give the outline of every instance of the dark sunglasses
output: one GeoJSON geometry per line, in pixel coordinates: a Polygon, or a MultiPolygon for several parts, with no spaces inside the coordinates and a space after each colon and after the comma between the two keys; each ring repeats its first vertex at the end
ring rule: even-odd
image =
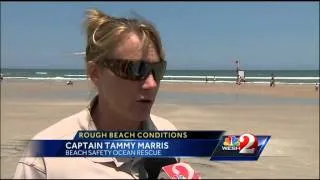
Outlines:
{"type": "Polygon", "coordinates": [[[104,67],[109,69],[116,75],[124,79],[135,81],[145,80],[149,75],[151,72],[156,81],[160,81],[163,77],[165,73],[166,69],[166,61],[164,60],[155,63],[151,63],[145,60],[141,60],[137,61],[136,60],[118,59],[105,59],[107,60],[103,60],[100,64],[104,67]]]}

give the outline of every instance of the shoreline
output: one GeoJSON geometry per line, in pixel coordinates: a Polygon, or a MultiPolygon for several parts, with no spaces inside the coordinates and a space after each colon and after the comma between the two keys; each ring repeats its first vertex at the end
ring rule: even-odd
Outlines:
{"type": "MultiPolygon", "coordinates": [[[[182,76],[186,78],[186,79],[173,78],[165,79],[161,80],[162,83],[188,83],[197,84],[201,83],[216,84],[235,84],[237,79],[233,78],[226,78],[229,79],[233,79],[228,81],[226,80],[212,80],[210,75],[206,77],[210,78],[207,82],[205,78],[192,78],[193,76],[189,76],[190,77],[186,76],[182,76]]],[[[59,76],[55,77],[3,77],[3,80],[15,81],[69,81],[67,80],[76,81],[86,81],[90,80],[86,77],[79,77],[75,78],[71,77],[62,77],[59,76]]],[[[279,79],[278,81],[276,78],[276,84],[279,85],[313,85],[318,82],[319,84],[320,77],[308,77],[314,79],[309,79],[310,81],[312,80],[312,82],[284,82],[279,79]]],[[[258,84],[265,85],[269,85],[271,80],[267,79],[262,79],[265,81],[255,81],[249,80],[251,81],[242,82],[242,84],[253,84],[260,85],[258,84]]],[[[291,77],[285,77],[290,79],[287,80],[294,80],[296,79],[291,79],[291,77]]],[[[81,75],[75,75],[78,76],[83,76],[81,75]]]]}
{"type": "MultiPolygon", "coordinates": [[[[315,98],[319,97],[319,88],[316,92],[314,85],[300,84],[276,84],[276,87],[269,87],[269,84],[253,84],[249,83],[238,85],[230,83],[185,83],[165,82],[161,82],[159,92],[193,92],[209,94],[212,93],[231,94],[235,94],[242,95],[240,94],[251,95],[258,95],[278,97],[299,98],[315,98]]],[[[1,86],[5,86],[7,84],[14,84],[15,86],[30,85],[28,84],[41,85],[38,87],[29,87],[28,89],[37,91],[41,88],[47,88],[56,89],[60,91],[62,86],[63,87],[77,91],[81,90],[84,94],[84,91],[90,92],[94,91],[94,87],[89,80],[74,81],[74,86],[66,86],[66,80],[43,80],[9,79],[5,79],[1,81],[1,86]]]]}

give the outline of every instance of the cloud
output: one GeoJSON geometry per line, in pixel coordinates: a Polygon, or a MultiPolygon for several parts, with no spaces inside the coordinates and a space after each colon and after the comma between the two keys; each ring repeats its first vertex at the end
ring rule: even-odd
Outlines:
{"type": "Polygon", "coordinates": [[[85,55],[85,52],[73,52],[75,53],[71,53],[74,55],[85,55]]]}

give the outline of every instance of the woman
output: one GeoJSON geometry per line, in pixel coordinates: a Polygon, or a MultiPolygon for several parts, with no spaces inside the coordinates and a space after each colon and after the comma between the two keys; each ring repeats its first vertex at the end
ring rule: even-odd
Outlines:
{"type": "MultiPolygon", "coordinates": [[[[72,139],[78,130],[177,130],[169,121],[150,114],[152,106],[154,102],[159,88],[160,82],[166,70],[166,62],[164,56],[164,52],[159,34],[153,25],[147,22],[135,19],[118,18],[107,15],[97,10],[89,10],[86,23],[87,37],[86,55],[85,57],[88,75],[95,86],[98,93],[87,108],[78,113],[66,118],[37,134],[33,139],[72,139]]],[[[19,161],[14,178],[109,178],[113,179],[124,178],[144,178],[148,176],[141,158],[50,158],[45,157],[41,158],[24,157],[19,161]]]]}

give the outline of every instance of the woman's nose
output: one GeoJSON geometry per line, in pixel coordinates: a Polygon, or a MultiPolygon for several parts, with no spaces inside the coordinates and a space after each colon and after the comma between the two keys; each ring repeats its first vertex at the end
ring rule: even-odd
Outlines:
{"type": "Polygon", "coordinates": [[[149,89],[153,89],[157,87],[157,83],[152,74],[151,72],[145,80],[143,84],[142,88],[146,90],[149,89]]]}

